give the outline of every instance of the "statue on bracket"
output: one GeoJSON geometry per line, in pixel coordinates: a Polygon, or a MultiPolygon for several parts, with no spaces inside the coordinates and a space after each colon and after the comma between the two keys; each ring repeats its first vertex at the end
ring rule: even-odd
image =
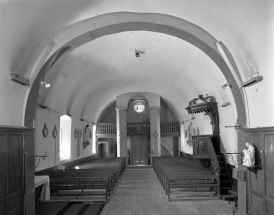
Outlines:
{"type": "Polygon", "coordinates": [[[246,166],[254,166],[255,162],[255,149],[251,144],[247,142],[245,145],[246,145],[248,149],[244,149],[243,152],[244,156],[243,161],[243,165],[246,166]]]}
{"type": "Polygon", "coordinates": [[[84,149],[88,146],[90,145],[89,138],[91,138],[91,132],[89,128],[89,127],[88,123],[85,127],[84,131],[83,146],[84,149]]]}

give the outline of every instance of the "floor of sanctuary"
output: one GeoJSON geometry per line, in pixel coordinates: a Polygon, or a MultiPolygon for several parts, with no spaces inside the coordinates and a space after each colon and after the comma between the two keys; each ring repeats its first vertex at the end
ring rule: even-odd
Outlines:
{"type": "Polygon", "coordinates": [[[232,214],[233,203],[229,205],[227,201],[220,200],[216,197],[211,197],[210,192],[198,192],[194,193],[187,190],[183,192],[174,191],[172,202],[168,202],[168,199],[153,169],[151,168],[144,168],[140,167],[138,168],[127,168],[124,172],[113,194],[110,198],[108,203],[105,206],[100,215],[173,215],[177,214],[184,215],[228,215],[232,214]]]}

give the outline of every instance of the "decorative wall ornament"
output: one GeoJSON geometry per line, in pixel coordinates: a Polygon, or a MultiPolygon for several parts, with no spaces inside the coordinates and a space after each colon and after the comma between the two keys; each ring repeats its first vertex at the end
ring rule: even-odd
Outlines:
{"type": "Polygon", "coordinates": [[[74,136],[76,139],[78,135],[77,129],[75,127],[74,136]]]}
{"type": "Polygon", "coordinates": [[[84,149],[88,146],[90,145],[89,138],[91,138],[91,132],[89,128],[89,127],[88,123],[85,127],[84,131],[83,146],[84,149]]]}
{"type": "Polygon", "coordinates": [[[199,127],[197,127],[196,132],[196,134],[194,135],[198,136],[199,134],[199,127]]]}
{"type": "Polygon", "coordinates": [[[237,165],[241,165],[243,161],[243,153],[225,153],[229,156],[231,156],[233,163],[237,165]],[[234,161],[234,156],[233,156],[234,154],[236,158],[234,161]]]}
{"type": "Polygon", "coordinates": [[[44,123],[44,126],[42,130],[42,133],[44,137],[47,137],[48,133],[48,129],[47,128],[46,123],[44,123]]]}
{"type": "Polygon", "coordinates": [[[55,124],[53,131],[52,129],[52,135],[55,139],[57,136],[58,132],[55,124]]]}
{"type": "Polygon", "coordinates": [[[79,136],[81,139],[82,136],[82,132],[80,128],[79,130],[79,136]]]}
{"type": "Polygon", "coordinates": [[[207,154],[207,150],[206,143],[202,141],[200,141],[198,145],[199,145],[199,154],[207,154]]]}

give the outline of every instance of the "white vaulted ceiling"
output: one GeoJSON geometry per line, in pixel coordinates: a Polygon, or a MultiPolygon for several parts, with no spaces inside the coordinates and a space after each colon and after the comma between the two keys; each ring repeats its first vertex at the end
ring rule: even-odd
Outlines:
{"type": "Polygon", "coordinates": [[[115,100],[116,96],[128,92],[151,92],[159,95],[168,103],[178,116],[182,112],[194,95],[196,96],[201,93],[215,94],[216,97],[222,98],[217,93],[221,85],[225,83],[225,78],[213,61],[204,53],[194,46],[178,38],[163,34],[141,31],[119,33],[99,38],[80,47],[71,52],[64,62],[60,62],[61,66],[54,69],[48,74],[46,80],[54,86],[43,90],[43,94],[41,98],[46,105],[53,106],[60,110],[67,110],[73,114],[79,111],[84,114],[84,118],[90,117],[93,119],[99,117],[96,114],[101,112],[110,102],[115,100]],[[139,57],[135,57],[135,49],[145,52],[139,57]],[[212,76],[217,84],[212,86],[212,76]]]}
{"type": "MultiPolygon", "coordinates": [[[[10,82],[8,76],[10,72],[15,72],[29,79],[33,83],[39,72],[35,70],[39,59],[49,43],[58,35],[62,35],[54,46],[61,46],[66,37],[71,37],[70,32],[65,30],[74,24],[92,18],[99,20],[101,15],[121,12],[152,14],[160,14],[177,18],[193,24],[207,32],[218,41],[222,41],[230,51],[238,67],[242,79],[246,80],[255,73],[246,62],[251,62],[260,74],[264,76],[264,80],[255,86],[248,89],[243,94],[248,102],[251,125],[272,125],[270,119],[274,106],[273,101],[264,106],[265,116],[259,117],[260,104],[266,104],[266,100],[273,95],[273,74],[274,32],[273,28],[274,12],[274,3],[270,0],[260,1],[254,0],[230,1],[210,0],[206,1],[198,0],[139,1],[127,0],[66,0],[6,1],[0,0],[0,22],[1,26],[0,41],[1,49],[0,80],[1,98],[8,102],[0,107],[1,113],[5,113],[1,119],[1,124],[19,125],[24,115],[23,105],[25,105],[29,90],[10,82]],[[12,119],[5,117],[14,114],[12,119]]],[[[127,31],[103,36],[86,43],[70,52],[62,59],[53,66],[45,76],[45,80],[51,84],[50,88],[41,87],[39,101],[62,113],[69,112],[78,117],[82,117],[90,121],[96,121],[102,112],[118,95],[129,92],[148,92],[160,95],[174,112],[178,121],[183,121],[186,114],[185,108],[190,100],[200,94],[215,95],[219,104],[229,100],[233,101],[233,96],[229,89],[224,90],[220,87],[227,82],[219,67],[202,51],[192,44],[176,37],[166,34],[159,33],[151,31],[127,31]],[[146,52],[137,59],[134,54],[135,49],[146,52]]]]}

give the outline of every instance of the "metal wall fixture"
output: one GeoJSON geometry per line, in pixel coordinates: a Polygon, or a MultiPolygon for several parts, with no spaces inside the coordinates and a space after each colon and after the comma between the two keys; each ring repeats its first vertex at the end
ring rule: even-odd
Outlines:
{"type": "Polygon", "coordinates": [[[43,133],[44,138],[46,138],[48,134],[48,129],[46,123],[44,123],[44,126],[42,130],[42,135],[43,133]]]}
{"type": "MultiPolygon", "coordinates": [[[[29,156],[30,158],[34,158],[33,159],[29,164],[30,168],[32,166],[34,166],[35,169],[39,166],[41,158],[43,160],[45,160],[46,157],[50,157],[46,154],[48,153],[45,151],[45,155],[41,155],[29,156]],[[35,158],[39,158],[38,163],[35,167],[35,158]]],[[[26,152],[24,153],[28,155],[26,152]]]]}
{"type": "Polygon", "coordinates": [[[52,131],[52,135],[55,139],[57,137],[58,133],[56,126],[57,125],[55,125],[52,131]]]}
{"type": "Polygon", "coordinates": [[[125,135],[121,132],[119,136],[119,137],[123,138],[124,136],[125,135]]]}
{"type": "Polygon", "coordinates": [[[28,86],[30,85],[29,80],[30,79],[24,78],[25,77],[19,75],[19,74],[14,73],[10,73],[9,77],[10,77],[11,80],[23,85],[28,86]]]}
{"type": "Polygon", "coordinates": [[[230,105],[230,102],[226,102],[222,104],[221,107],[225,107],[230,105]]]}
{"type": "Polygon", "coordinates": [[[258,75],[253,77],[252,77],[248,80],[242,83],[241,86],[242,87],[248,87],[257,83],[263,80],[263,76],[258,75]]]}
{"type": "Polygon", "coordinates": [[[224,90],[226,87],[228,87],[232,88],[232,84],[228,83],[225,84],[221,86],[224,90]]]}
{"type": "Polygon", "coordinates": [[[156,138],[158,135],[159,134],[155,131],[153,134],[154,137],[156,138]]]}
{"type": "Polygon", "coordinates": [[[263,76],[259,75],[259,73],[254,65],[251,61],[247,61],[247,65],[251,68],[254,73],[255,74],[251,77],[250,78],[250,79],[246,81],[241,84],[241,87],[248,87],[257,83],[263,80],[263,76]]]}
{"type": "Polygon", "coordinates": [[[49,88],[51,85],[45,81],[41,81],[41,85],[43,85],[47,88],[49,88]]]}
{"type": "Polygon", "coordinates": [[[140,57],[140,54],[145,54],[145,52],[144,51],[136,50],[135,48],[135,57],[140,57]]]}

